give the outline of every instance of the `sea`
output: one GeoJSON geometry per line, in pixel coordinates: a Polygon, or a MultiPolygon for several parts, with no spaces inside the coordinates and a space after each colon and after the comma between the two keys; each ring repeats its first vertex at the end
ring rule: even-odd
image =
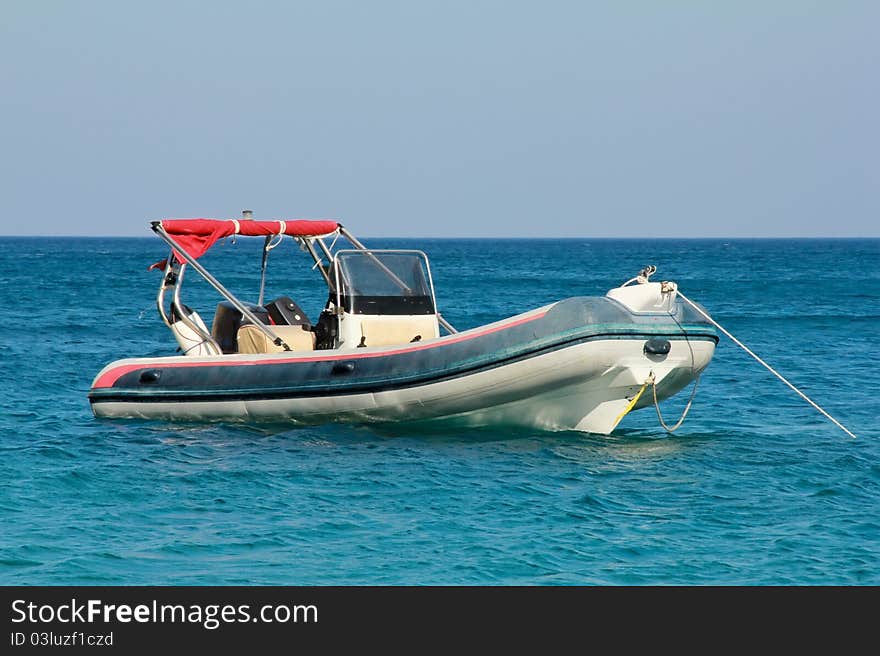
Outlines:
{"type": "MultiPolygon", "coordinates": [[[[851,439],[726,338],[722,338],[684,423],[673,435],[662,429],[653,407],[632,412],[611,436],[502,428],[429,433],[399,426],[247,424],[95,419],[86,400],[92,378],[106,363],[128,356],[174,355],[176,343],[155,312],[160,273],[146,268],[168,254],[157,238],[0,238],[0,403],[0,584],[313,585],[831,585],[880,585],[880,239],[743,240],[364,239],[369,247],[423,249],[429,256],[440,311],[458,329],[474,327],[568,297],[602,295],[650,264],[658,266],[654,280],[673,280],[727,329],[858,436],[851,439]]],[[[326,289],[307,256],[289,238],[270,254],[266,298],[289,294],[315,319],[326,298],[326,289]]],[[[241,239],[218,244],[202,261],[237,295],[253,302],[259,293],[260,242],[241,239]]],[[[181,299],[209,322],[220,297],[190,270],[181,299]]],[[[668,425],[677,420],[690,394],[688,389],[660,405],[668,425]]]]}

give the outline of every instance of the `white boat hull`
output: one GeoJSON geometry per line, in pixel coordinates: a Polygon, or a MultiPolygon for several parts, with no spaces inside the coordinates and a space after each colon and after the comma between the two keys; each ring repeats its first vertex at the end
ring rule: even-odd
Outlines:
{"type": "MultiPolygon", "coordinates": [[[[712,340],[672,340],[670,352],[661,358],[644,353],[645,338],[625,339],[596,339],[455,378],[393,390],[299,398],[165,402],[107,401],[94,406],[96,416],[200,421],[209,420],[283,421],[302,425],[335,422],[353,423],[402,422],[450,427],[511,426],[557,431],[574,430],[605,434],[612,432],[633,398],[653,373],[661,401],[681,390],[706,368],[712,358],[715,344],[712,340]]],[[[651,404],[654,398],[648,389],[635,408],[651,404]]]]}

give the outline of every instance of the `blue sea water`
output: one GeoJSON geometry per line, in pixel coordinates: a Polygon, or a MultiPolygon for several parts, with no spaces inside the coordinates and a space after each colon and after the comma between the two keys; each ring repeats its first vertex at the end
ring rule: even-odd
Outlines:
{"type": "MultiPolygon", "coordinates": [[[[880,402],[876,391],[880,348],[880,240],[366,240],[370,246],[421,247],[431,258],[439,305],[457,328],[472,327],[573,295],[600,295],[650,263],[658,265],[657,279],[670,279],[859,436],[852,441],[727,340],[721,341],[684,426],[673,436],[662,431],[651,408],[630,414],[613,436],[501,430],[424,433],[337,425],[291,429],[282,425],[188,424],[94,419],[85,397],[93,376],[108,362],[125,356],[171,354],[176,344],[155,313],[154,300],[160,274],[145,267],[167,254],[158,239],[0,238],[0,303],[4,309],[0,356],[0,584],[880,584],[880,402]]],[[[314,317],[325,296],[318,276],[289,244],[272,252],[268,297],[288,292],[314,317]]],[[[258,246],[243,241],[216,247],[204,261],[236,292],[253,301],[257,288],[258,246]]],[[[184,300],[209,320],[218,296],[191,272],[184,300]]],[[[687,399],[685,393],[662,404],[667,417],[675,420],[687,399]]]]}

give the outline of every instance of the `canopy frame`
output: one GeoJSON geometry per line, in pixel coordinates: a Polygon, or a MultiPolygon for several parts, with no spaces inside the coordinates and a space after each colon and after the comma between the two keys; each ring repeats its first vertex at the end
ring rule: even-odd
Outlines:
{"type": "Polygon", "coordinates": [[[168,234],[160,222],[152,222],[152,230],[172,248],[174,256],[168,260],[166,267],[173,267],[173,259],[181,257],[227,300],[262,332],[277,346],[281,347],[286,351],[290,351],[291,347],[267,326],[222,284],[202,265],[168,234]]]}
{"type": "MultiPolygon", "coordinates": [[[[218,220],[214,230],[198,235],[206,238],[199,246],[195,255],[189,252],[178,236],[170,234],[161,221],[152,221],[151,228],[171,249],[171,254],[165,264],[162,284],[177,260],[190,266],[259,330],[265,334],[273,343],[287,351],[291,350],[290,346],[269,327],[261,321],[248,307],[231,292],[197,260],[221,237],[241,234],[240,225],[251,223],[249,219],[231,220],[218,220]],[[230,227],[222,226],[228,221],[230,227]],[[229,227],[235,228],[230,233],[229,227]]],[[[340,224],[334,221],[299,221],[295,223],[299,231],[286,232],[287,222],[278,221],[278,235],[286,234],[304,246],[314,261],[332,295],[335,286],[330,270],[335,264],[335,256],[322,238],[335,233],[344,237],[357,250],[371,254],[369,249],[340,224]],[[314,241],[318,244],[321,251],[329,260],[326,267],[322,264],[323,258],[314,248],[314,241]],[[313,235],[303,229],[312,225],[317,229],[313,235]]],[[[262,299],[269,247],[273,235],[257,231],[252,236],[265,235],[261,267],[260,295],[262,299]]],[[[439,323],[451,334],[458,332],[437,310],[435,301],[435,312],[439,323]]],[[[262,230],[267,222],[259,222],[262,230]]],[[[198,227],[212,227],[206,223],[198,227]]]]}

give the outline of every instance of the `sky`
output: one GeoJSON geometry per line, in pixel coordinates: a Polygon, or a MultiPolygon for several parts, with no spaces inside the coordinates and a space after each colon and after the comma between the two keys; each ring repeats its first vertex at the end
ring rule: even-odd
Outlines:
{"type": "Polygon", "coordinates": [[[0,13],[0,235],[149,236],[148,221],[169,217],[235,217],[252,208],[256,218],[337,218],[358,235],[380,237],[880,237],[880,38],[880,2],[704,2],[677,0],[582,2],[421,1],[129,2],[1,0],[0,13]]]}

